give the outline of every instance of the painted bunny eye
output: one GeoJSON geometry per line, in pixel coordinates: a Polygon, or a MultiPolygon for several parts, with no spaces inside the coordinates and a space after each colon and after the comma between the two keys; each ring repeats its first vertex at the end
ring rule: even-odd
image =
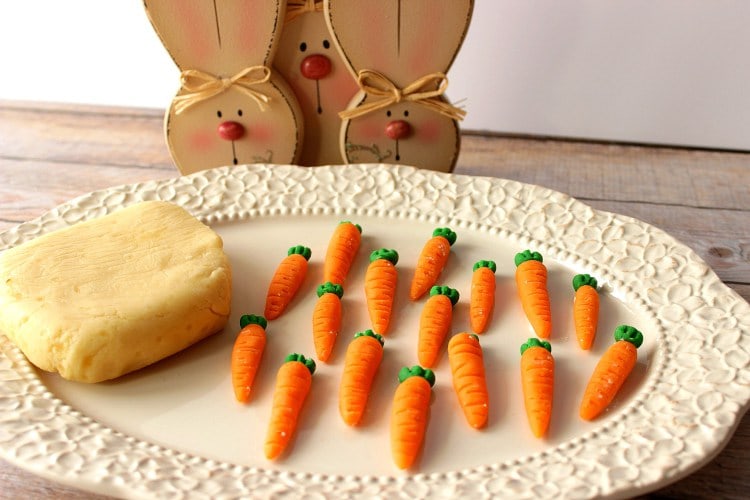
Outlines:
{"type": "Polygon", "coordinates": [[[239,115],[237,116],[242,116],[243,114],[243,113],[242,109],[238,109],[237,114],[239,115]]]}
{"type": "Polygon", "coordinates": [[[302,42],[299,47],[299,49],[301,52],[305,52],[307,48],[307,44],[304,42],[302,42]]]}
{"type": "Polygon", "coordinates": [[[392,113],[389,109],[386,113],[387,117],[391,117],[392,113]]]}
{"type": "Polygon", "coordinates": [[[330,47],[330,42],[328,40],[324,40],[323,42],[323,46],[325,49],[329,49],[330,47]]]}
{"type": "Polygon", "coordinates": [[[217,112],[217,114],[216,112],[218,118],[222,118],[222,113],[219,109],[217,112]]]}
{"type": "Polygon", "coordinates": [[[408,117],[409,115],[409,111],[407,110],[405,110],[403,114],[405,116],[403,117],[408,117]]]}

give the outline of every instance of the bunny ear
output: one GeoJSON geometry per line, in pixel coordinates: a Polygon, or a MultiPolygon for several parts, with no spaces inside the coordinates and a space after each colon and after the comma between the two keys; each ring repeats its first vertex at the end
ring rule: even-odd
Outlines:
{"type": "Polygon", "coordinates": [[[180,70],[195,69],[219,76],[230,76],[251,65],[269,65],[277,46],[287,0],[144,0],[149,19],[165,47],[180,70]]]}
{"type": "Polygon", "coordinates": [[[473,0],[402,0],[400,16],[401,32],[400,39],[400,61],[398,78],[404,78],[410,82],[428,73],[437,71],[447,73],[463,42],[470,23],[473,7],[473,0]]]}
{"type": "Polygon", "coordinates": [[[395,38],[385,35],[385,29],[392,31],[391,23],[383,14],[397,6],[399,0],[325,0],[324,4],[326,20],[330,31],[351,72],[355,74],[361,69],[374,69],[382,66],[392,60],[396,51],[395,38]]]}
{"type": "Polygon", "coordinates": [[[473,0],[326,0],[326,15],[329,26],[352,71],[356,74],[360,69],[373,69],[386,74],[396,85],[403,86],[426,74],[436,72],[447,72],[463,42],[473,12],[473,0]]]}

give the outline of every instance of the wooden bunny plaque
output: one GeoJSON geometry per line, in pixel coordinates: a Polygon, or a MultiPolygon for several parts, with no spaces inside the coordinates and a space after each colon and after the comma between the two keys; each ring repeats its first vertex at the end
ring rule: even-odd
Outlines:
{"type": "Polygon", "coordinates": [[[323,11],[323,0],[288,0],[286,18],[278,51],[274,59],[274,66],[290,85],[298,98],[305,120],[305,139],[299,164],[308,166],[343,163],[339,139],[342,120],[339,115],[347,106],[359,87],[344,63],[330,35],[323,11]]]}
{"type": "Polygon", "coordinates": [[[452,171],[460,149],[459,121],[464,117],[464,111],[452,105],[444,95],[448,83],[446,75],[464,40],[473,10],[473,0],[325,0],[325,16],[331,32],[351,72],[356,76],[360,89],[342,115],[341,141],[342,153],[347,163],[399,163],[437,171],[452,171]]]}
{"type": "Polygon", "coordinates": [[[181,72],[181,86],[166,113],[165,128],[168,147],[179,170],[184,174],[219,166],[246,163],[297,163],[302,147],[304,120],[296,97],[287,83],[272,67],[286,10],[286,0],[144,0],[146,12],[160,39],[181,72]]]}

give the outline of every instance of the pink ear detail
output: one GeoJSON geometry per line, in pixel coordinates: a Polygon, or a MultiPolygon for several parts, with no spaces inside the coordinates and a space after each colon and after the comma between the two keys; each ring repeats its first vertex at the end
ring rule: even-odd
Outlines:
{"type": "Polygon", "coordinates": [[[199,66],[203,68],[214,52],[213,48],[218,46],[218,40],[215,34],[208,29],[202,14],[199,9],[195,8],[194,2],[175,2],[176,18],[182,19],[178,25],[182,26],[182,38],[178,43],[185,47],[191,55],[191,60],[200,61],[199,66]]]}
{"type": "Polygon", "coordinates": [[[408,62],[405,63],[415,75],[424,75],[436,71],[443,71],[447,69],[442,67],[442,61],[437,65],[430,55],[434,53],[435,45],[441,42],[435,40],[440,37],[440,33],[435,33],[435,26],[445,26],[443,9],[438,8],[425,9],[418,19],[409,19],[408,23],[419,23],[415,28],[416,32],[425,34],[422,36],[415,37],[416,43],[412,46],[405,48],[408,55],[408,62]]]}
{"type": "MultiPolygon", "coordinates": [[[[391,33],[394,38],[396,33],[394,24],[392,20],[395,16],[395,10],[392,18],[383,14],[383,4],[378,1],[373,2],[359,2],[357,8],[359,12],[356,16],[357,20],[362,20],[360,25],[355,28],[346,28],[342,31],[356,33],[356,38],[345,40],[351,42],[353,46],[357,46],[357,40],[379,40],[391,33]]],[[[366,55],[357,53],[351,61],[356,73],[359,69],[372,68],[385,70],[393,64],[393,55],[386,53],[384,44],[372,43],[367,45],[366,55]]],[[[356,49],[358,53],[361,49],[356,49]]]]}
{"type": "Polygon", "coordinates": [[[239,25],[237,33],[238,37],[238,45],[242,54],[247,55],[253,55],[259,58],[257,61],[247,61],[255,64],[260,63],[265,63],[265,60],[260,60],[261,57],[265,58],[264,48],[269,45],[270,39],[265,38],[273,35],[262,25],[264,21],[258,17],[265,15],[266,7],[267,2],[255,0],[246,0],[238,7],[237,20],[239,25]]]}
{"type": "Polygon", "coordinates": [[[209,151],[215,147],[219,141],[215,131],[209,129],[201,128],[190,133],[188,137],[190,147],[197,152],[204,152],[209,151]]]}

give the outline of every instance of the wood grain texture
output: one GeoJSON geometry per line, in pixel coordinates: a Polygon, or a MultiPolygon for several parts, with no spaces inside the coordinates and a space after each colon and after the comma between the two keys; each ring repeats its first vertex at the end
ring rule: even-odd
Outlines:
{"type": "MultiPolygon", "coordinates": [[[[540,185],[569,194],[596,208],[638,218],[670,234],[700,255],[729,286],[750,302],[750,153],[560,140],[548,138],[493,136],[466,132],[455,173],[499,177],[540,185]]],[[[163,135],[163,111],[153,110],[0,101],[0,231],[35,217],[76,196],[117,185],[170,178],[179,175],[168,154],[163,135]]],[[[750,418],[745,416],[725,448],[713,460],[688,476],[641,498],[746,498],[750,487],[750,418]]],[[[101,497],[48,481],[0,460],[0,498],[51,498],[96,499],[101,497]]]]}

